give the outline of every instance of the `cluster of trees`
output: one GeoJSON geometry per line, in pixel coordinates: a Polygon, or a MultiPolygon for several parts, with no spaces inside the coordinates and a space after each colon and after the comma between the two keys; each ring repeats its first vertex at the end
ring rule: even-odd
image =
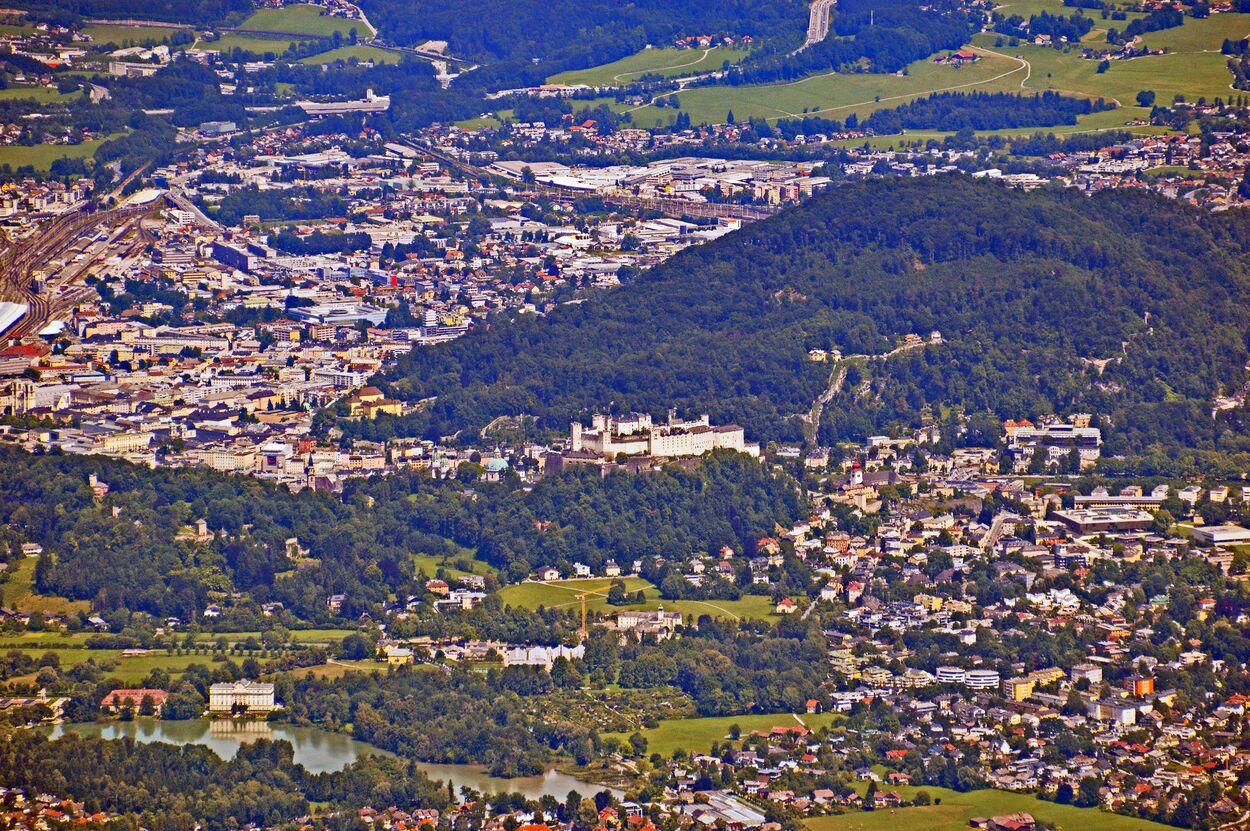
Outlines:
{"type": "Polygon", "coordinates": [[[367,249],[373,244],[368,233],[329,233],[321,231],[315,231],[305,236],[300,236],[290,229],[285,229],[269,238],[271,245],[286,253],[298,255],[309,255],[358,251],[367,249]]]}
{"type": "Polygon", "coordinates": [[[83,18],[140,19],[208,26],[221,23],[229,19],[240,20],[252,12],[253,4],[248,0],[191,0],[187,2],[176,2],[172,0],[80,0],[33,0],[23,7],[30,7],[42,18],[54,13],[60,21],[73,21],[83,18]]]}
{"type": "Polygon", "coordinates": [[[1182,26],[1184,22],[1184,16],[1182,12],[1175,9],[1170,8],[1153,11],[1141,18],[1135,19],[1127,25],[1122,33],[1113,28],[1109,29],[1107,36],[1108,43],[1124,44],[1145,33],[1182,26]]]}
{"type": "Polygon", "coordinates": [[[1044,11],[1031,16],[1027,21],[1019,14],[996,20],[993,28],[995,32],[1023,39],[1027,39],[1042,35],[1050,36],[1056,42],[1063,38],[1072,43],[1079,42],[1093,27],[1094,21],[1079,12],[1070,16],[1054,15],[1044,11]]]}
{"type": "Polygon", "coordinates": [[[1212,445],[1219,431],[1208,409],[1212,394],[1238,388],[1245,378],[1247,323],[1237,311],[1236,297],[1246,283],[1250,239],[1233,213],[1213,216],[1149,195],[1120,192],[1089,197],[1054,191],[1026,193],[965,177],[930,177],[923,180],[880,180],[847,186],[738,234],[685,252],[625,285],[545,317],[498,320],[463,339],[403,356],[387,384],[390,394],[413,400],[437,396],[425,413],[402,419],[381,419],[370,428],[440,435],[480,428],[498,415],[530,415],[557,430],[587,410],[625,408],[662,413],[670,407],[711,412],[713,422],[742,423],[752,439],[799,440],[799,420],[829,381],[829,366],[807,360],[808,349],[836,347],[847,354],[883,355],[903,333],[941,331],[947,343],[867,364],[825,408],[821,439],[861,438],[886,429],[919,426],[922,415],[938,404],[1008,416],[1080,410],[1105,413],[1112,452],[1140,452],[1155,441],[1171,447],[1212,445]],[[1085,359],[1112,358],[1099,374],[1085,359]]]}
{"type": "Polygon", "coordinates": [[[259,215],[263,220],[308,220],[347,216],[349,205],[347,199],[335,193],[308,186],[280,190],[262,190],[254,186],[232,190],[218,204],[215,216],[226,225],[238,225],[244,216],[251,214],[259,215]]]}
{"type": "Polygon", "coordinates": [[[1096,101],[1065,96],[1052,90],[1035,95],[978,92],[970,93],[936,93],[889,110],[877,110],[862,125],[881,135],[897,133],[904,129],[930,129],[947,131],[996,129],[1076,124],[1079,116],[1114,108],[1113,104],[1100,99],[1096,101]]]}
{"type": "Polygon", "coordinates": [[[84,802],[88,813],[98,810],[123,814],[127,827],[164,831],[185,831],[194,827],[281,826],[308,815],[311,802],[327,802],[334,808],[352,810],[367,804],[400,804],[444,809],[448,804],[447,791],[399,760],[365,757],[337,773],[313,775],[294,763],[291,744],[262,739],[242,746],[228,762],[205,746],[109,741],[70,735],[52,742],[34,731],[8,730],[0,743],[0,779],[31,794],[47,793],[84,802]]]}

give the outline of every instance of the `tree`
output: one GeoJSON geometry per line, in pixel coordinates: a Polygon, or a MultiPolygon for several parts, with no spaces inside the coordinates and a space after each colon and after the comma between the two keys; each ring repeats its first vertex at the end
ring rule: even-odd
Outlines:
{"type": "Polygon", "coordinates": [[[1145,108],[1153,107],[1156,97],[1156,93],[1152,90],[1142,90],[1137,93],[1136,98],[1138,106],[1145,108]]]}
{"type": "Polygon", "coordinates": [[[1092,777],[1086,777],[1080,781],[1076,797],[1074,804],[1079,807],[1091,807],[1099,804],[1101,783],[1096,779],[1092,777]]]}
{"type": "Polygon", "coordinates": [[[629,737],[629,742],[634,756],[640,757],[645,755],[648,744],[647,740],[640,732],[636,732],[629,737]]]}
{"type": "Polygon", "coordinates": [[[1072,803],[1074,796],[1074,792],[1072,787],[1069,783],[1064,782],[1057,788],[1055,799],[1057,803],[1066,805],[1072,803]]]}

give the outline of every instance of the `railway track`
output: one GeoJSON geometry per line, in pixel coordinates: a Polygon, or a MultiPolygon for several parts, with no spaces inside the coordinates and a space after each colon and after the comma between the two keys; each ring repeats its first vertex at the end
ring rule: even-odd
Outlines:
{"type": "MultiPolygon", "coordinates": [[[[51,295],[43,291],[36,291],[32,284],[35,270],[57,259],[71,244],[85,233],[102,228],[113,229],[137,220],[154,209],[153,204],[102,211],[79,210],[58,217],[34,236],[7,250],[0,258],[0,299],[27,304],[28,310],[18,322],[5,333],[6,338],[22,338],[38,332],[54,314],[64,311],[64,296],[51,295]]],[[[69,281],[61,281],[61,285],[70,285],[88,266],[84,265],[71,273],[69,281]]]]}

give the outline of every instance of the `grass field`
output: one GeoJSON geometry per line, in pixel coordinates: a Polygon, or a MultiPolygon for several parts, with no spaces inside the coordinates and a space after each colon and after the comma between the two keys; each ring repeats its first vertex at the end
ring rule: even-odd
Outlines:
{"type": "Polygon", "coordinates": [[[126,26],[103,24],[85,24],[83,28],[83,33],[89,36],[93,42],[103,44],[111,43],[121,47],[132,45],[140,45],[150,41],[158,43],[165,41],[174,33],[174,29],[163,27],[139,26],[126,26]]]}
{"type": "MultiPolygon", "coordinates": [[[[799,724],[798,718],[811,730],[817,730],[832,723],[839,717],[833,713],[821,713],[796,716],[788,713],[662,720],[658,727],[639,731],[648,741],[647,753],[658,752],[667,759],[678,749],[693,753],[708,752],[714,742],[720,742],[727,738],[733,725],[737,724],[743,735],[756,731],[768,730],[775,726],[791,726],[799,724]]],[[[626,741],[629,734],[605,734],[626,741]]]]}
{"type": "MultiPolygon", "coordinates": [[[[982,51],[982,60],[960,69],[923,60],[910,65],[905,74],[823,74],[793,82],[735,87],[718,85],[686,90],[676,94],[681,107],[695,123],[722,123],[730,111],[738,120],[794,118],[810,113],[841,119],[855,112],[861,118],[878,109],[896,106],[937,91],[1055,91],[1093,98],[1102,97],[1130,107],[1141,90],[1155,90],[1159,103],[1169,103],[1178,95],[1190,101],[1229,95],[1231,78],[1220,50],[1223,39],[1250,36],[1250,14],[1218,14],[1205,19],[1187,18],[1183,26],[1142,36],[1146,46],[1169,49],[1169,54],[1112,62],[1106,72],[1098,74],[1098,61],[1081,59],[1078,47],[1062,50],[1028,44],[995,47],[1002,37],[985,32],[974,37],[972,46],[982,51]]],[[[676,109],[651,105],[632,108],[610,102],[616,112],[629,112],[636,125],[646,128],[674,121],[676,109]]],[[[1062,13],[1059,0],[1021,0],[999,7],[1003,13],[1027,16],[1043,11],[1062,13]]],[[[1056,128],[1057,133],[1110,129],[1140,114],[1135,112],[1118,115],[1100,114],[1083,119],[1079,129],[1056,128]]],[[[1098,19],[1087,43],[1104,42],[1107,27],[1124,27],[1127,22],[1098,19]]],[[[602,78],[609,67],[618,67],[622,62],[582,72],[580,82],[602,78]]],[[[578,73],[567,73],[556,78],[570,83],[578,73]]]]}
{"type": "Polygon", "coordinates": [[[582,84],[595,87],[616,85],[636,81],[644,75],[655,75],[667,78],[698,74],[720,70],[727,60],[731,65],[744,59],[750,50],[724,46],[707,49],[648,48],[635,54],[610,63],[582,70],[574,70],[558,74],[548,79],[548,83],[575,85],[582,84]]]}
{"type": "MultiPolygon", "coordinates": [[[[1187,53],[1176,52],[1158,56],[1148,56],[1126,61],[1113,61],[1105,73],[1097,74],[1097,61],[1083,60],[1077,51],[1065,51],[1030,45],[1021,45],[1013,49],[993,50],[994,36],[982,34],[974,37],[974,43],[1005,56],[1012,56],[1029,63],[1029,76],[1023,88],[1035,90],[1055,90],[1071,94],[1113,99],[1124,105],[1132,105],[1139,90],[1155,90],[1159,103],[1170,103],[1176,95],[1183,95],[1188,100],[1230,94],[1231,77],[1226,66],[1226,58],[1218,52],[1218,41],[1213,52],[1187,53]]],[[[1173,31],[1178,38],[1184,27],[1173,31]]],[[[1014,81],[1018,89],[1020,81],[1014,81]]]]}
{"type": "Polygon", "coordinates": [[[424,571],[431,579],[441,567],[453,577],[465,576],[471,574],[486,575],[494,572],[493,567],[483,561],[474,559],[471,551],[466,550],[462,556],[449,559],[426,554],[412,554],[412,560],[416,571],[424,571]],[[467,571],[457,567],[452,563],[462,559],[467,559],[472,570],[467,571]]]}
{"type": "Polygon", "coordinates": [[[385,661],[336,661],[330,663],[307,667],[302,667],[292,671],[292,676],[296,678],[304,678],[310,676],[315,676],[327,679],[335,679],[340,678],[349,673],[366,671],[371,672],[384,671],[388,668],[385,661]]]}
{"type": "Polygon", "coordinates": [[[1201,19],[1186,16],[1183,26],[1147,33],[1141,36],[1142,43],[1151,48],[1165,48],[1175,52],[1219,52],[1224,39],[1238,40],[1250,34],[1250,14],[1224,13],[1201,19]]]}
{"type": "Polygon", "coordinates": [[[399,62],[400,57],[398,53],[367,45],[359,44],[342,47],[302,59],[299,63],[312,64],[330,64],[340,60],[345,62],[354,57],[360,61],[370,61],[376,64],[394,64],[399,62]]]}
{"type": "Polygon", "coordinates": [[[774,617],[774,604],[769,596],[745,596],[738,600],[693,601],[689,600],[662,600],[656,587],[640,577],[622,578],[630,595],[642,590],[646,598],[646,603],[614,607],[607,604],[606,597],[612,578],[596,578],[545,583],[525,583],[508,586],[500,590],[500,598],[507,604],[532,609],[539,607],[580,609],[580,593],[593,592],[587,599],[587,612],[601,612],[607,614],[622,610],[653,610],[662,606],[666,611],[677,611],[687,617],[705,615],[733,619],[752,618],[761,619],[774,617]]]}
{"type": "Polygon", "coordinates": [[[933,831],[967,831],[969,818],[1027,812],[1056,831],[1163,831],[1171,826],[1118,815],[1092,808],[1080,808],[1043,801],[1028,795],[992,790],[981,790],[963,793],[935,787],[892,787],[888,790],[896,790],[908,799],[918,790],[926,790],[933,798],[942,800],[940,805],[854,813],[809,819],[804,822],[810,831],[933,831]]]}
{"type": "MultiPolygon", "coordinates": [[[[19,611],[27,613],[39,612],[58,615],[70,614],[89,609],[89,604],[84,601],[71,601],[65,598],[37,594],[34,589],[34,572],[37,558],[26,557],[16,563],[8,580],[0,585],[6,605],[19,611]]],[[[3,151],[17,148],[2,147],[0,151],[0,164],[8,162],[16,168],[18,164],[9,161],[3,151]]],[[[19,148],[33,150],[39,148],[19,148]]],[[[34,162],[22,162],[28,164],[34,162]]]]}
{"type": "Polygon", "coordinates": [[[267,37],[255,35],[245,35],[227,32],[214,41],[199,40],[196,44],[196,48],[228,54],[232,53],[236,49],[260,55],[271,53],[277,56],[285,52],[292,42],[297,42],[301,39],[283,36],[267,37]]]}
{"type": "MultiPolygon", "coordinates": [[[[1135,120],[1144,119],[1150,114],[1148,109],[1133,106],[1109,110],[1080,117],[1077,124],[1038,128],[1026,128],[980,131],[979,136],[1001,136],[1007,138],[1032,135],[1038,133],[1053,134],[1057,136],[1117,130],[1127,130],[1137,135],[1157,135],[1167,131],[1166,127],[1150,125],[1128,127],[1128,123],[1135,120]]],[[[835,142],[831,144],[860,148],[866,143],[874,149],[900,148],[905,144],[917,144],[922,145],[931,139],[940,141],[954,133],[938,131],[924,131],[915,130],[900,134],[883,134],[864,139],[835,142]]]]}
{"type": "Polygon", "coordinates": [[[349,19],[322,14],[322,8],[311,5],[289,5],[279,8],[263,8],[256,11],[243,22],[238,28],[249,30],[301,34],[319,37],[331,37],[336,31],[346,37],[354,27],[360,37],[371,36],[374,32],[362,21],[349,19]]]}
{"type": "Polygon", "coordinates": [[[35,85],[16,85],[0,90],[0,100],[32,99],[40,103],[51,103],[70,100],[78,97],[82,94],[78,92],[67,94],[62,94],[53,86],[46,87],[35,85]]]}
{"type": "MultiPolygon", "coordinates": [[[[687,90],[678,94],[681,109],[689,113],[694,123],[723,123],[731,110],[739,122],[751,118],[776,119],[802,117],[804,110],[828,117],[843,119],[854,112],[862,117],[878,109],[892,107],[939,90],[974,89],[1003,90],[1018,86],[1026,71],[1023,61],[1004,55],[987,55],[974,64],[957,68],[924,60],[909,65],[907,74],[828,74],[811,76],[796,82],[747,86],[710,86],[687,90]]],[[[631,112],[634,122],[644,127],[673,120],[677,114],[673,108],[648,105],[631,112]]]]}

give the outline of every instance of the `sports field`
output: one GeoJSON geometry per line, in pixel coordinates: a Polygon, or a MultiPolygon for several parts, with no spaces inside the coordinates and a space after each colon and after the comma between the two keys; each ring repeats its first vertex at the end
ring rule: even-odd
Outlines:
{"type": "Polygon", "coordinates": [[[141,45],[147,42],[164,42],[178,30],[166,27],[138,26],[126,26],[94,23],[84,25],[82,30],[94,43],[105,44],[112,43],[119,47],[141,45]]]}
{"type": "MultiPolygon", "coordinates": [[[[778,713],[774,714],[728,716],[722,717],[662,720],[658,727],[639,730],[649,743],[646,751],[658,753],[667,758],[679,749],[692,753],[707,753],[714,742],[720,742],[728,738],[733,725],[738,725],[743,736],[755,731],[766,731],[776,726],[797,726],[801,724],[814,731],[833,723],[838,717],[835,713],[803,714],[778,713]]],[[[627,741],[630,734],[624,733],[615,734],[609,733],[604,736],[614,736],[622,741],[627,741]]]]}
{"type": "Polygon", "coordinates": [[[547,583],[528,582],[505,587],[498,593],[505,604],[534,609],[538,607],[580,609],[580,594],[587,593],[587,611],[609,614],[623,610],[653,610],[662,607],[667,611],[676,611],[688,617],[706,615],[731,619],[756,618],[774,618],[774,604],[769,596],[744,596],[738,600],[661,600],[658,588],[639,576],[622,578],[630,597],[639,590],[644,592],[647,602],[616,607],[608,605],[606,596],[613,578],[597,578],[559,581],[547,583]]]}
{"type": "Polygon", "coordinates": [[[1021,812],[1029,813],[1046,826],[1057,831],[1163,831],[1171,826],[1110,813],[1094,808],[1081,808],[1044,801],[1028,795],[987,789],[962,793],[942,788],[926,786],[916,787],[881,785],[882,790],[897,790],[905,799],[909,799],[919,790],[923,790],[941,804],[866,812],[853,812],[841,815],[812,818],[804,821],[809,831],[925,831],[967,831],[969,818],[988,817],[1021,812]]]}
{"type": "Polygon", "coordinates": [[[576,70],[560,73],[549,78],[548,83],[575,85],[581,84],[598,87],[626,84],[636,81],[646,75],[652,75],[669,78],[719,71],[727,60],[731,64],[739,62],[748,55],[748,50],[724,46],[704,49],[647,48],[635,54],[610,63],[582,70],[576,70]]]}
{"type": "Polygon", "coordinates": [[[354,27],[361,38],[371,36],[374,32],[362,21],[323,14],[321,7],[310,5],[289,5],[279,8],[263,8],[256,11],[237,28],[249,30],[327,37],[332,36],[336,31],[345,37],[354,27]]]}

